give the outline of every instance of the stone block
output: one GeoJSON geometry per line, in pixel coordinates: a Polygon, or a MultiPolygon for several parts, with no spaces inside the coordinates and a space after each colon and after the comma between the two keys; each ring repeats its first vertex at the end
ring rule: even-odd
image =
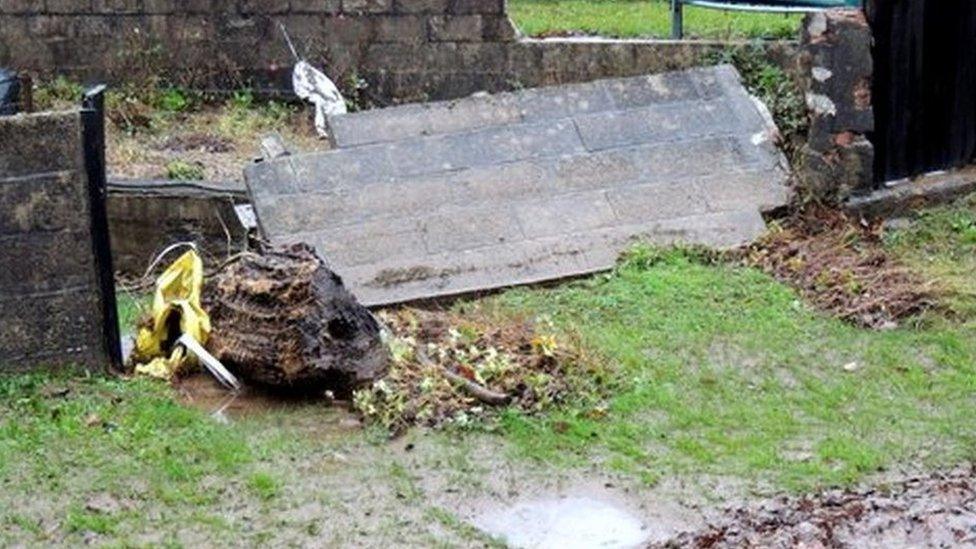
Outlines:
{"type": "Polygon", "coordinates": [[[291,0],[291,13],[296,14],[313,14],[320,15],[324,14],[328,15],[340,13],[341,9],[341,0],[291,0]]]}
{"type": "Polygon", "coordinates": [[[0,142],[4,145],[0,150],[0,177],[10,178],[44,172],[57,172],[76,169],[81,161],[81,150],[79,143],[81,133],[80,118],[77,113],[55,116],[41,115],[18,115],[11,117],[5,117],[0,125],[0,142]],[[23,139],[23,135],[31,135],[32,139],[23,139]]]}
{"type": "Polygon", "coordinates": [[[37,0],[0,0],[0,14],[21,15],[34,14],[41,13],[44,8],[44,3],[37,0]]]}
{"type": "Polygon", "coordinates": [[[342,12],[348,14],[377,13],[389,13],[393,11],[393,0],[342,0],[342,12]]]}
{"type": "Polygon", "coordinates": [[[465,208],[449,209],[424,218],[420,222],[420,231],[425,241],[427,252],[433,254],[475,249],[488,246],[499,245],[519,240],[524,237],[520,225],[520,221],[512,210],[500,209],[494,203],[475,208],[465,208]]]}
{"type": "Polygon", "coordinates": [[[427,41],[427,22],[425,18],[411,15],[385,15],[376,17],[373,21],[374,27],[373,42],[386,42],[420,44],[427,41]]]}
{"type": "Polygon", "coordinates": [[[103,371],[107,367],[101,333],[95,319],[101,317],[98,296],[86,288],[77,288],[43,294],[13,295],[4,293],[0,299],[0,310],[4,310],[5,320],[0,325],[0,340],[5,342],[0,348],[0,373],[6,373],[44,369],[56,369],[85,367],[97,371],[103,371]]]}
{"type": "Polygon", "coordinates": [[[0,179],[0,235],[19,233],[48,232],[63,230],[84,230],[89,224],[85,187],[77,178],[74,172],[64,171],[10,179],[0,179]]]}
{"type": "Polygon", "coordinates": [[[588,150],[594,151],[653,142],[686,140],[690,138],[707,136],[736,128],[727,124],[723,125],[716,123],[709,110],[710,105],[696,102],[685,104],[652,106],[626,110],[577,116],[574,119],[582,139],[588,150]]]}
{"type": "Polygon", "coordinates": [[[496,15],[505,13],[505,0],[449,0],[449,12],[453,14],[494,14],[496,15]]]}
{"type": "Polygon", "coordinates": [[[671,219],[703,214],[708,211],[705,195],[700,188],[691,179],[682,181],[660,182],[629,186],[608,191],[607,198],[615,213],[622,223],[628,224],[671,219]]]}
{"type": "Polygon", "coordinates": [[[141,0],[92,0],[92,10],[94,13],[115,14],[133,14],[140,13],[142,9],[142,5],[141,0]]]}
{"type": "Polygon", "coordinates": [[[428,18],[428,29],[430,41],[440,42],[444,41],[451,42],[480,42],[483,38],[483,21],[481,15],[459,15],[455,16],[432,16],[428,18]]]}
{"type": "Polygon", "coordinates": [[[519,222],[526,237],[531,238],[570,234],[583,231],[587,231],[614,225],[617,219],[613,209],[607,199],[606,193],[602,191],[591,191],[542,200],[521,202],[514,206],[519,222]]]}
{"type": "Polygon", "coordinates": [[[394,5],[396,13],[411,13],[434,14],[442,14],[446,12],[448,8],[449,0],[395,0],[394,5]]]}

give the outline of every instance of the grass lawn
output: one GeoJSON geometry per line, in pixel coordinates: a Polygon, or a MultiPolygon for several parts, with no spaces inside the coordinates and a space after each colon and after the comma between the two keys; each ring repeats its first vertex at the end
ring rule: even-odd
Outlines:
{"type": "Polygon", "coordinates": [[[343,426],[349,417],[321,406],[286,408],[222,424],[202,412],[180,406],[169,388],[147,380],[61,379],[40,374],[0,379],[0,545],[97,542],[124,545],[266,544],[468,546],[494,543],[464,523],[465,513],[487,498],[511,498],[553,483],[595,478],[644,494],[679,478],[695,486],[704,478],[726,478],[766,493],[855,483],[879,473],[922,470],[972,461],[976,454],[976,398],[976,330],[972,275],[976,243],[976,199],[923,214],[911,225],[888,234],[889,249],[953,291],[951,319],[934,313],[894,330],[875,332],[854,328],[808,308],[793,290],[750,268],[703,263],[685,251],[638,250],[613,273],[546,289],[519,289],[458,307],[487,309],[490,313],[548,315],[558,326],[577,332],[590,350],[616,369],[614,396],[601,406],[572,404],[542,417],[506,413],[498,425],[434,432],[416,428],[392,443],[375,430],[343,426]]]}
{"type": "MultiPolygon", "coordinates": [[[[518,27],[529,36],[574,32],[624,38],[641,37],[668,38],[671,30],[670,7],[668,0],[509,0],[509,12],[518,27]]],[[[685,7],[685,34],[687,38],[728,39],[758,38],[775,39],[794,39],[797,35],[801,17],[778,14],[753,13],[685,7]]]]}

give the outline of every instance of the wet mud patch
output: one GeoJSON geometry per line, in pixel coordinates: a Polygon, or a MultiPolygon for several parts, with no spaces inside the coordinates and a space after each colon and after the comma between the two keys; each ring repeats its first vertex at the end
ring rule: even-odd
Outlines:
{"type": "Polygon", "coordinates": [[[362,430],[362,423],[357,415],[350,411],[348,402],[335,401],[320,395],[274,393],[251,386],[245,386],[240,392],[229,392],[208,374],[200,373],[175,381],[173,386],[177,401],[185,406],[199,410],[209,415],[218,422],[228,424],[249,420],[269,421],[269,416],[274,416],[278,427],[302,432],[304,436],[317,435],[313,438],[328,438],[352,434],[362,430]]]}
{"type": "Polygon", "coordinates": [[[755,243],[732,254],[745,264],[756,267],[795,287],[819,309],[859,326],[878,329],[895,327],[901,321],[930,309],[936,305],[939,291],[936,285],[892,257],[883,247],[884,221],[866,222],[858,221],[838,211],[813,208],[786,221],[755,243]]]}
{"type": "Polygon", "coordinates": [[[971,546],[976,544],[976,472],[970,469],[913,478],[879,488],[863,490],[835,490],[812,496],[798,497],[782,497],[758,506],[728,509],[722,518],[703,529],[682,534],[652,547],[820,547],[938,547],[971,546]]]}

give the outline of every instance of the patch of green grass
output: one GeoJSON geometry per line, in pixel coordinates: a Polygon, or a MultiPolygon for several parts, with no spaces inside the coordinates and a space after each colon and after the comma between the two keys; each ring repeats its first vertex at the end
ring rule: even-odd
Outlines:
{"type": "MultiPolygon", "coordinates": [[[[455,533],[463,540],[467,543],[473,546],[501,549],[508,547],[504,541],[491,536],[481,531],[460,519],[452,513],[447,510],[440,507],[429,507],[426,513],[426,517],[432,521],[436,522],[455,533]]],[[[446,548],[453,545],[445,544],[446,548]]]]}
{"type": "Polygon", "coordinates": [[[270,500],[274,498],[279,494],[281,487],[279,481],[271,474],[264,472],[257,472],[250,476],[248,485],[251,491],[257,495],[261,500],[270,500]]]}
{"type": "Polygon", "coordinates": [[[793,489],[851,483],[894,464],[944,465],[976,457],[976,436],[959,426],[976,412],[976,336],[966,328],[943,323],[919,329],[868,332],[826,317],[804,306],[793,291],[753,269],[704,262],[698,254],[644,250],[635,254],[613,274],[552,289],[512,291],[496,299],[496,307],[549,316],[561,325],[580,330],[586,344],[619,366],[622,379],[618,393],[607,403],[607,417],[576,406],[544,418],[532,418],[513,412],[504,416],[504,432],[526,455],[546,462],[577,465],[597,459],[618,470],[635,474],[650,482],[667,475],[708,473],[741,477],[760,477],[793,489]],[[843,367],[856,362],[853,372],[843,367]]]}
{"type": "Polygon", "coordinates": [[[121,333],[133,332],[141,316],[148,311],[151,304],[151,299],[149,296],[125,292],[121,292],[116,295],[118,319],[121,333]]]}
{"type": "Polygon", "coordinates": [[[934,281],[949,295],[947,305],[953,315],[970,322],[976,320],[976,233],[976,195],[971,195],[950,205],[921,212],[908,228],[889,232],[886,239],[887,248],[908,265],[924,274],[927,279],[934,281]]]}
{"type": "Polygon", "coordinates": [[[84,532],[88,531],[100,534],[111,534],[115,533],[117,526],[117,520],[113,515],[99,513],[86,510],[79,506],[75,506],[68,511],[66,519],[66,527],[69,532],[84,532]]]}
{"type": "MultiPolygon", "coordinates": [[[[670,36],[671,23],[669,2],[665,0],[509,0],[509,12],[518,27],[530,36],[555,33],[580,31],[584,33],[623,38],[640,37],[666,38],[670,36]]],[[[785,39],[796,39],[801,17],[778,14],[752,13],[685,7],[685,33],[687,38],[732,39],[750,38],[785,39]]]]}
{"type": "Polygon", "coordinates": [[[253,448],[240,432],[225,428],[198,412],[175,403],[167,386],[143,379],[130,380],[97,378],[69,379],[54,375],[36,374],[0,379],[0,474],[8,497],[30,498],[29,494],[47,494],[48,507],[42,512],[45,519],[61,523],[67,531],[113,533],[118,517],[91,512],[84,507],[88,495],[99,492],[156,505],[183,507],[213,503],[216,492],[204,482],[207,478],[232,476],[253,461],[253,448]]]}
{"type": "Polygon", "coordinates": [[[205,179],[205,169],[203,165],[199,163],[193,163],[180,160],[173,160],[166,165],[166,178],[172,180],[194,181],[205,179]]]}

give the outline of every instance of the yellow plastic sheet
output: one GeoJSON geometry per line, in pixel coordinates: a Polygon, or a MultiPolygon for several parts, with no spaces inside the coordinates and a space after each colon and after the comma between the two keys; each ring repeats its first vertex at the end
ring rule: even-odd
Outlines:
{"type": "Polygon", "coordinates": [[[202,344],[206,343],[211,331],[210,318],[200,305],[203,282],[203,268],[202,261],[194,249],[179,257],[157,280],[150,323],[140,328],[136,341],[133,357],[136,372],[163,379],[170,379],[182,372],[184,368],[195,364],[195,360],[182,346],[173,344],[185,332],[202,344]]]}

